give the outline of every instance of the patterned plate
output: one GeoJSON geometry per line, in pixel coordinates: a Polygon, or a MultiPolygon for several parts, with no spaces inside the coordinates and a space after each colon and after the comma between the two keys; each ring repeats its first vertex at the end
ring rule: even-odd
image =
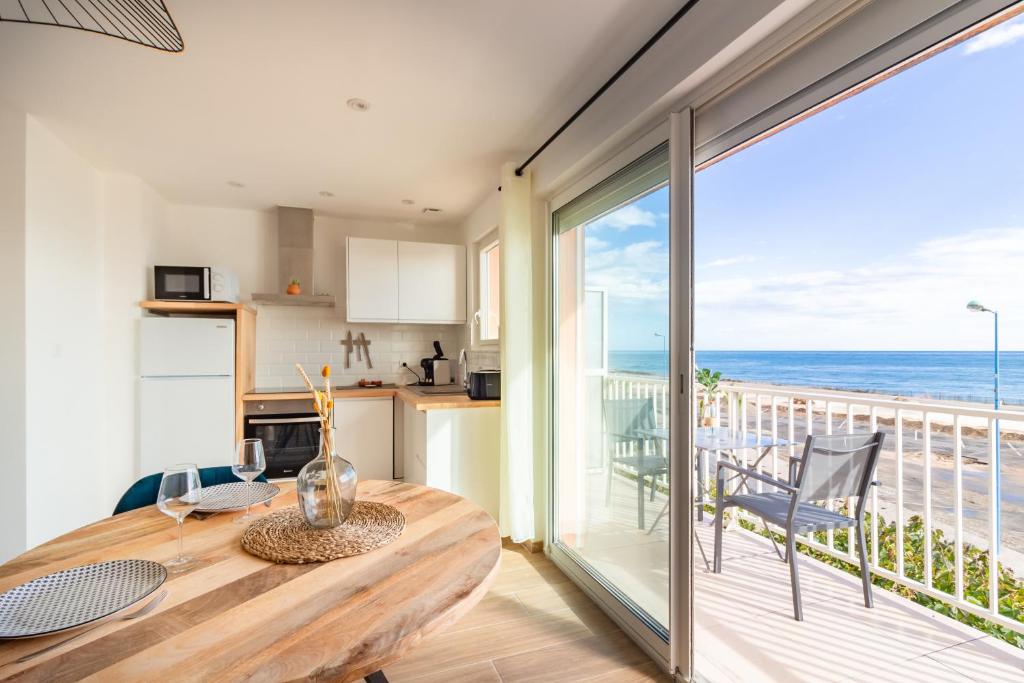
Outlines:
{"type": "MultiPolygon", "coordinates": [[[[246,484],[242,481],[211,486],[203,489],[201,502],[196,509],[197,512],[216,512],[242,509],[246,507],[246,484]]],[[[254,505],[268,501],[274,498],[280,491],[279,486],[266,482],[252,482],[251,497],[251,504],[254,505]]]]}
{"type": "Polygon", "coordinates": [[[159,563],[146,560],[115,560],[71,568],[42,577],[16,587],[0,595],[0,639],[24,638],[47,635],[78,627],[114,614],[145,598],[161,586],[167,575],[166,569],[159,563]]]}

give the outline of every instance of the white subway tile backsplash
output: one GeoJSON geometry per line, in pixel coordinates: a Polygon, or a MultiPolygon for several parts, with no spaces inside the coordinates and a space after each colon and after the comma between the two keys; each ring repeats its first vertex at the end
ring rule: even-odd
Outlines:
{"type": "Polygon", "coordinates": [[[339,316],[337,309],[259,306],[257,318],[256,370],[258,388],[277,388],[297,386],[302,382],[293,364],[301,362],[311,377],[318,376],[322,363],[331,365],[333,378],[341,385],[352,384],[363,378],[403,384],[414,380],[412,375],[400,365],[403,361],[418,370],[420,358],[433,355],[432,340],[442,341],[446,355],[455,363],[459,353],[460,328],[453,326],[434,326],[403,324],[379,324],[349,323],[339,316]],[[350,368],[344,368],[346,349],[340,343],[350,331],[355,341],[361,331],[370,342],[369,352],[375,368],[369,370],[365,358],[357,360],[355,349],[349,354],[350,368]]]}

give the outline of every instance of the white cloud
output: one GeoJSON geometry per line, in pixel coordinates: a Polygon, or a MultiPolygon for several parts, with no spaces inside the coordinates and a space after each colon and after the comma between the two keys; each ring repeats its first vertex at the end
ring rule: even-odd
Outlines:
{"type": "Polygon", "coordinates": [[[621,231],[637,227],[652,227],[656,225],[658,217],[655,213],[641,208],[633,204],[628,204],[598,219],[587,225],[588,230],[598,230],[604,228],[610,228],[621,231]]]}
{"type": "Polygon", "coordinates": [[[587,234],[585,238],[585,248],[589,251],[599,251],[607,249],[610,245],[610,243],[597,237],[587,234]]]}
{"type": "Polygon", "coordinates": [[[1024,22],[1016,21],[1009,23],[1005,23],[988,30],[969,40],[964,45],[964,55],[970,55],[992,49],[1010,45],[1024,38],[1024,22]]]}
{"type": "Polygon", "coordinates": [[[630,244],[624,247],[586,254],[586,282],[588,286],[607,287],[611,298],[647,301],[663,299],[668,300],[668,251],[664,244],[654,241],[645,241],[630,244]]]}
{"type": "Polygon", "coordinates": [[[1024,307],[1019,294],[1024,288],[1024,228],[979,229],[959,236],[924,241],[909,253],[847,269],[755,274],[699,280],[695,292],[698,345],[705,348],[906,349],[946,349],[987,348],[992,330],[965,310],[966,301],[975,298],[1002,312],[1004,343],[1010,348],[1024,347],[1024,307]]]}
{"type": "Polygon", "coordinates": [[[702,265],[707,268],[718,268],[755,262],[757,257],[750,255],[740,255],[740,256],[716,259],[702,265]]]}

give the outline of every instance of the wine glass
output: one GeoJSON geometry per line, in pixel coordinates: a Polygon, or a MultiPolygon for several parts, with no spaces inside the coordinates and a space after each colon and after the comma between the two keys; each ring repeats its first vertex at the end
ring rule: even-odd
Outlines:
{"type": "Polygon", "coordinates": [[[238,443],[235,461],[232,465],[232,470],[235,475],[246,482],[246,496],[247,504],[245,514],[235,519],[235,523],[244,523],[249,521],[254,517],[251,513],[251,482],[266,469],[266,462],[262,440],[253,438],[246,438],[238,443]]]}
{"type": "Polygon", "coordinates": [[[178,528],[178,552],[176,558],[165,563],[173,571],[182,571],[195,562],[194,558],[183,556],[183,520],[200,504],[202,488],[198,469],[195,464],[178,464],[166,468],[161,479],[157,500],[157,506],[160,511],[176,520],[178,528]]]}

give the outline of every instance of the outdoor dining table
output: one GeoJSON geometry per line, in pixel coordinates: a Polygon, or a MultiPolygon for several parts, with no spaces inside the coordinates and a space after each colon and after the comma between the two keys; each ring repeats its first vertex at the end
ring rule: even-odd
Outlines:
{"type": "MultiPolygon", "coordinates": [[[[357,498],[391,504],[404,513],[406,524],[402,534],[391,543],[370,552],[323,563],[277,564],[247,554],[239,544],[243,526],[232,522],[238,513],[221,513],[201,520],[190,516],[184,523],[185,552],[197,558],[197,566],[181,574],[171,574],[163,586],[168,595],[154,611],[134,620],[111,621],[66,644],[19,663],[22,658],[68,637],[67,633],[21,640],[0,641],[0,678],[35,681],[80,680],[280,681],[285,680],[386,681],[380,669],[404,655],[427,634],[444,627],[465,614],[481,599],[498,572],[501,546],[497,524],[482,508],[456,495],[428,487],[390,481],[360,481],[357,498]]],[[[176,536],[174,521],[150,506],[101,520],[57,538],[0,565],[0,592],[58,570],[100,561],[133,558],[163,562],[175,556],[176,536]]],[[[284,483],[270,510],[296,504],[294,484],[284,483]]]]}
{"type": "MultiPolygon", "coordinates": [[[[705,496],[708,492],[704,478],[704,468],[702,459],[714,453],[723,454],[735,464],[756,470],[760,464],[775,448],[789,446],[790,442],[784,439],[766,437],[755,434],[735,431],[725,428],[699,428],[695,434],[695,448],[697,455],[697,469],[698,489],[697,508],[698,520],[703,520],[705,496]],[[758,450],[761,452],[751,464],[741,463],[738,453],[745,450],[758,450]]],[[[735,475],[728,480],[741,479],[735,490],[746,484],[746,478],[742,475],[735,475]]]]}
{"type": "MultiPolygon", "coordinates": [[[[694,502],[697,508],[697,519],[703,521],[705,497],[708,492],[704,478],[704,458],[716,453],[721,454],[730,459],[734,464],[743,465],[737,453],[744,450],[760,450],[760,453],[753,463],[744,466],[756,469],[760,464],[775,448],[789,446],[790,442],[781,438],[771,438],[724,428],[698,428],[695,432],[694,444],[696,453],[697,490],[694,502]]],[[[668,428],[639,429],[639,433],[647,438],[668,441],[670,432],[668,428]]],[[[654,530],[668,509],[667,501],[648,533],[654,530]]],[[[745,476],[736,475],[729,480],[741,478],[740,486],[745,485],[745,476]]]]}

